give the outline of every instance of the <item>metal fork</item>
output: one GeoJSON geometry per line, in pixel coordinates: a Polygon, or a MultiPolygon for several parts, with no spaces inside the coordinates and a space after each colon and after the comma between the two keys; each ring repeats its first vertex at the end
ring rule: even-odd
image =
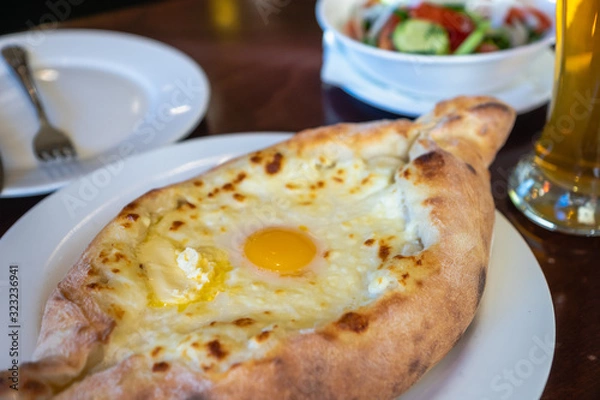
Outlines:
{"type": "Polygon", "coordinates": [[[20,83],[28,94],[31,101],[35,108],[40,125],[39,129],[34,138],[33,145],[34,152],[38,159],[45,161],[68,159],[72,158],[76,156],[76,151],[70,139],[65,133],[51,125],[48,119],[39,96],[28,62],[28,58],[25,49],[19,46],[8,46],[3,48],[1,52],[3,57],[14,72],[20,83]]]}

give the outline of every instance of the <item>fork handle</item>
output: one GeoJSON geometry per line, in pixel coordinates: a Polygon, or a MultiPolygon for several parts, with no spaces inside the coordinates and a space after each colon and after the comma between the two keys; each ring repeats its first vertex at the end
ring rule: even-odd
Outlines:
{"type": "Polygon", "coordinates": [[[29,66],[27,53],[24,48],[17,46],[7,46],[1,49],[2,55],[15,74],[22,86],[28,94],[31,101],[35,108],[39,118],[42,123],[47,123],[48,121],[47,116],[41,102],[38,91],[29,66]]]}

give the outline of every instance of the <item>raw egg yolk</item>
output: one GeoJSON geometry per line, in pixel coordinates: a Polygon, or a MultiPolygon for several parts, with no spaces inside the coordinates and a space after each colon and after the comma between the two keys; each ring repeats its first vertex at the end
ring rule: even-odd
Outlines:
{"type": "Polygon", "coordinates": [[[247,238],[244,247],[244,252],[247,258],[255,265],[265,270],[276,272],[282,275],[292,275],[296,274],[309,264],[315,256],[317,251],[316,246],[309,236],[302,232],[290,229],[271,227],[256,231],[247,238]]]}

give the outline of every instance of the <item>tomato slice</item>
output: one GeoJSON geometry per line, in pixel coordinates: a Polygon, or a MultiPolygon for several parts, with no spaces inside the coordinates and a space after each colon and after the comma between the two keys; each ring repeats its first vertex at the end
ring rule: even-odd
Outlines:
{"type": "Polygon", "coordinates": [[[428,20],[436,23],[442,26],[448,31],[450,42],[450,51],[454,52],[466,38],[475,28],[475,23],[465,14],[434,4],[424,2],[412,9],[410,13],[411,17],[428,20]]]}
{"type": "Polygon", "coordinates": [[[475,52],[478,53],[485,53],[494,52],[499,50],[498,46],[492,43],[481,43],[477,48],[475,52]]]}
{"type": "Polygon", "coordinates": [[[378,40],[378,47],[384,49],[389,50],[393,50],[394,46],[392,41],[391,36],[396,26],[401,20],[398,16],[394,14],[388,20],[381,29],[378,40]]]}
{"type": "Polygon", "coordinates": [[[535,29],[536,33],[540,34],[544,32],[549,29],[552,25],[551,19],[543,12],[535,8],[531,7],[526,7],[527,12],[528,12],[536,18],[537,22],[537,26],[535,29]]]}
{"type": "Polygon", "coordinates": [[[513,7],[511,7],[507,13],[505,17],[505,23],[508,24],[513,24],[513,22],[517,21],[523,23],[527,22],[526,21],[526,15],[525,11],[521,8],[513,7]]]}

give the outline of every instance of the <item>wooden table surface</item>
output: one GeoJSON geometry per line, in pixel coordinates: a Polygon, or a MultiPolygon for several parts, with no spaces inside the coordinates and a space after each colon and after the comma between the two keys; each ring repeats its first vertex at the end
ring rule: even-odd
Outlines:
{"type": "MultiPolygon", "coordinates": [[[[134,33],[159,40],[175,47],[188,54],[204,68],[210,81],[212,93],[206,118],[187,138],[235,132],[264,131],[296,131],[305,128],[343,121],[365,121],[396,116],[372,108],[359,102],[338,88],[322,84],[319,74],[322,60],[321,31],[314,18],[314,2],[299,0],[171,0],[151,3],[60,23],[59,28],[92,28],[134,33]]],[[[600,239],[574,237],[546,231],[530,223],[511,204],[506,192],[506,180],[508,172],[521,155],[531,150],[533,139],[543,124],[546,111],[545,106],[519,117],[511,137],[491,167],[493,189],[497,207],[521,233],[537,257],[551,290],[556,315],[557,339],[553,365],[542,399],[600,399],[600,239]]],[[[0,235],[44,197],[39,196],[27,198],[0,199],[0,235]]]]}

